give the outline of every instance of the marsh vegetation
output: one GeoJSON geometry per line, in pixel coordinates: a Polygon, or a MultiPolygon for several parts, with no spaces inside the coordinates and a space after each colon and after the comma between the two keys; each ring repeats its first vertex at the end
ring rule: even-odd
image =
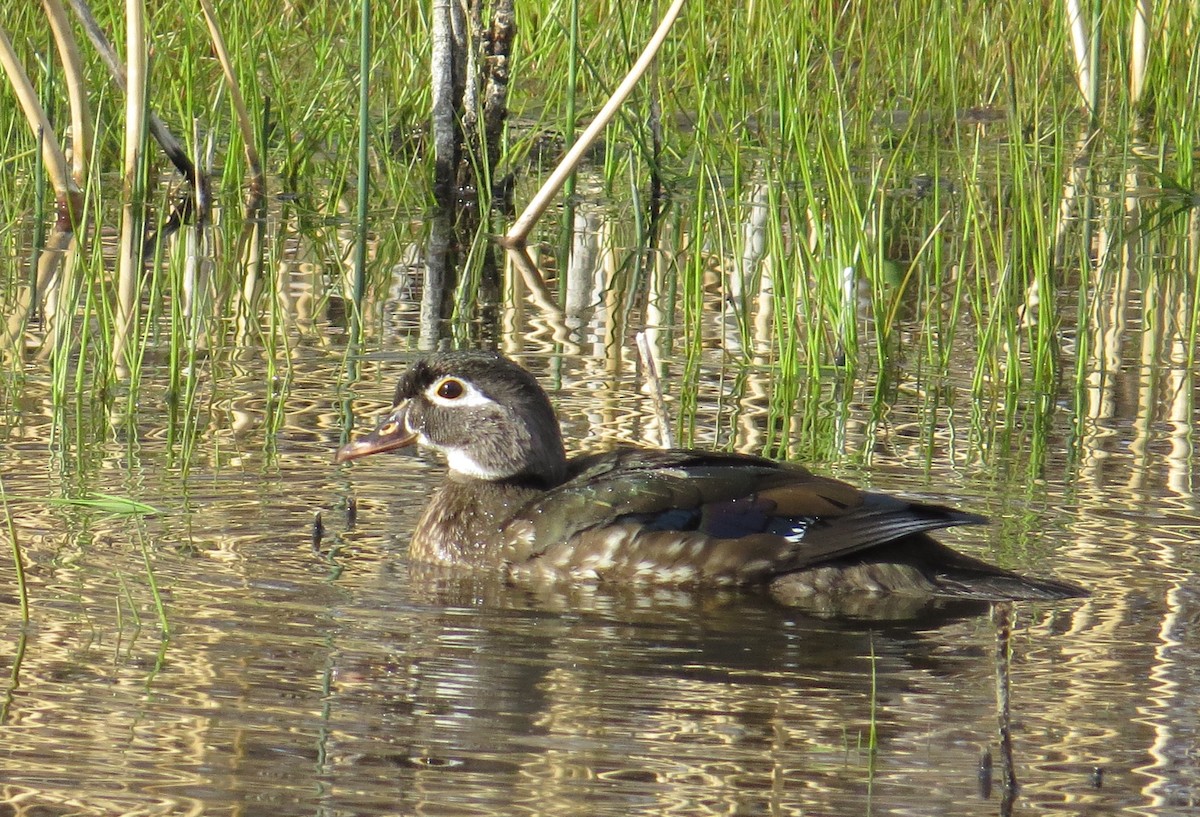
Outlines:
{"type": "MultiPolygon", "coordinates": [[[[713,611],[679,599],[519,599],[497,590],[410,584],[402,549],[378,529],[402,528],[437,471],[417,459],[354,475],[330,464],[331,453],[355,425],[386,404],[395,373],[416,348],[491,345],[520,358],[553,390],[576,447],[621,440],[728,448],[814,462],[816,468],[878,488],[952,496],[997,519],[958,542],[1011,566],[1052,571],[1094,588],[1093,598],[1069,608],[1035,607],[1017,613],[1016,652],[1028,652],[1014,675],[1037,737],[1022,777],[1038,806],[1181,808],[1198,792],[1176,715],[1196,693],[1199,661],[1180,626],[1196,614],[1196,354],[1200,334],[1200,58],[1195,7],[1160,3],[687,3],[650,71],[530,237],[530,254],[508,256],[494,241],[529,200],[570,141],[594,117],[649,38],[665,2],[517,2],[506,119],[494,166],[460,185],[460,212],[436,206],[428,43],[439,3],[374,8],[363,49],[361,8],[302,0],[247,0],[208,9],[222,34],[222,50],[199,3],[145,8],[142,48],[127,45],[127,9],[96,4],[96,20],[126,64],[144,50],[144,115],[128,102],[72,15],[87,106],[73,113],[64,68],[42,8],[12,3],[1,23],[47,125],[33,130],[9,88],[0,93],[0,538],[12,541],[0,584],[31,599],[34,630],[5,613],[13,682],[0,708],[0,729],[28,728],[31,747],[67,741],[78,756],[121,766],[127,790],[85,769],[91,813],[202,801],[240,787],[279,805],[270,762],[234,751],[250,771],[214,767],[203,746],[293,746],[296,776],[357,775],[364,804],[389,800],[394,770],[455,799],[445,767],[463,770],[473,806],[499,808],[484,790],[501,778],[506,802],[557,811],[592,795],[589,813],[623,813],[635,797],[661,808],[690,802],[689,791],[713,809],[871,810],[859,788],[922,805],[938,789],[943,813],[970,813],[959,795],[963,741],[989,743],[993,633],[983,622],[925,623],[872,640],[856,627],[797,621],[755,604],[713,611]],[[133,741],[122,761],[107,755],[114,735],[138,728],[95,706],[85,736],[41,732],[21,718],[21,694],[63,711],[37,679],[68,677],[71,694],[94,702],[115,677],[122,713],[159,724],[159,683],[204,701],[185,730],[208,795],[138,793],[166,773],[133,741]],[[664,409],[641,390],[646,380],[634,337],[642,332],[658,362],[664,409]],[[380,755],[372,722],[412,741],[380,755]],[[171,158],[152,137],[155,115],[180,144],[171,158]],[[251,713],[248,733],[198,713],[251,713]],[[310,704],[290,745],[288,699],[310,704]],[[342,523],[352,497],[375,533],[342,523]],[[52,135],[67,162],[52,173],[42,150],[52,135]],[[322,510],[329,532],[315,553],[311,512],[322,510]],[[1096,766],[1116,769],[1103,792],[1085,781],[1096,766]],[[531,687],[540,695],[536,714],[516,717],[531,687]],[[947,712],[974,712],[965,739],[947,712]],[[246,677],[239,693],[211,678],[246,677]],[[758,661],[739,653],[742,638],[757,645],[758,661]],[[820,781],[807,795],[797,768],[820,781]]],[[[35,748],[15,756],[47,799],[70,798],[35,748]]]]}

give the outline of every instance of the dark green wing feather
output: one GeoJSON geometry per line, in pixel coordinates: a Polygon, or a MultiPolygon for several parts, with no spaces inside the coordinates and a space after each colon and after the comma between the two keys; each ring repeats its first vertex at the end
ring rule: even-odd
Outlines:
{"type": "MultiPolygon", "coordinates": [[[[906,536],[953,525],[983,522],[983,518],[937,506],[917,505],[889,497],[864,493],[842,482],[814,475],[801,467],[743,455],[685,451],[620,449],[572,462],[572,478],[524,507],[507,525],[513,563],[544,556],[546,550],[570,542],[572,547],[586,547],[586,534],[634,522],[641,538],[662,543],[667,533],[692,535],[688,543],[710,542],[702,558],[716,564],[734,564],[739,560],[769,563],[768,573],[790,572],[851,555],[906,536]]],[[[639,547],[639,560],[655,559],[654,550],[639,547]]]]}

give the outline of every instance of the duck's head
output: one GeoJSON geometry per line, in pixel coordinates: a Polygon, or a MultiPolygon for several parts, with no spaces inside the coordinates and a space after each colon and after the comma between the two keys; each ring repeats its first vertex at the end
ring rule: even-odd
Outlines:
{"type": "Polygon", "coordinates": [[[339,463],[417,443],[442,452],[454,477],[492,481],[515,480],[533,482],[548,488],[564,481],[566,461],[560,428],[548,397],[532,375],[508,358],[489,352],[448,352],[428,355],[415,362],[399,379],[392,410],[373,432],[342,447],[335,457],[339,463]]]}

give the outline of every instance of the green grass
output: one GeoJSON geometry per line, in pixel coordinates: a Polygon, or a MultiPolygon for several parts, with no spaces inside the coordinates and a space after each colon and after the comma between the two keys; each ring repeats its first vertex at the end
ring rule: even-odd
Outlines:
{"type": "MultiPolygon", "coordinates": [[[[698,401],[701,335],[711,309],[728,309],[741,341],[727,364],[773,371],[765,450],[819,457],[844,456],[841,428],[851,400],[866,399],[879,422],[894,391],[917,381],[929,389],[931,421],[954,409],[972,416],[970,446],[980,461],[1002,446],[997,436],[1029,420],[1035,429],[1064,388],[1076,396],[1070,410],[1084,415],[1085,355],[1096,353],[1097,308],[1120,278],[1120,253],[1100,251],[1098,230],[1132,241],[1168,282],[1194,281],[1196,251],[1183,206],[1194,203],[1200,65],[1183,8],[1170,7],[1156,29],[1145,99],[1135,104],[1126,91],[1128,9],[1107,10],[1102,29],[1101,106],[1091,147],[1080,148],[1089,118],[1081,106],[1060,6],[974,3],[817,4],[781,17],[774,3],[691,2],[661,55],[656,72],[667,140],[656,158],[648,129],[649,92],[638,91],[606,135],[606,147],[587,182],[615,216],[607,228],[633,333],[647,280],[640,261],[650,249],[668,254],[680,317],[681,406],[698,401]],[[657,236],[648,232],[645,195],[651,171],[667,180],[670,208],[657,236]],[[940,380],[952,363],[968,362],[970,412],[953,404],[940,380]],[[1140,197],[1141,215],[1130,220],[1120,191],[1128,185],[1182,194],[1140,197]],[[742,276],[746,297],[720,305],[731,274],[742,276]],[[754,238],[745,227],[758,206],[768,214],[754,238]],[[1066,324],[1077,324],[1071,355],[1062,348],[1066,324]]],[[[247,347],[260,349],[273,365],[275,417],[287,400],[289,349],[316,330],[302,327],[278,277],[300,245],[316,272],[316,314],[330,298],[354,297],[352,239],[356,209],[365,201],[363,329],[367,346],[378,342],[390,273],[430,209],[431,162],[414,133],[428,117],[428,24],[424,3],[374,15],[367,115],[359,115],[362,52],[357,9],[256,0],[218,11],[270,176],[263,218],[244,222],[247,167],[226,88],[193,5],[154,7],[148,25],[154,45],[150,103],[210,171],[218,217],[205,237],[213,257],[192,313],[185,315],[187,252],[182,240],[163,247],[147,273],[132,359],[164,344],[170,349],[172,437],[185,464],[198,431],[195,372],[247,347]]],[[[590,119],[646,41],[659,3],[519,3],[509,133],[499,173],[518,169],[518,207],[541,179],[524,161],[536,136],[590,119]]],[[[1,354],[15,368],[21,346],[43,344],[60,404],[93,390],[122,393],[134,412],[138,382],[122,382],[110,359],[115,329],[108,238],[120,207],[121,99],[85,43],[96,123],[95,165],[85,187],[92,226],[62,270],[63,304],[53,332],[5,314],[17,331],[1,354]]],[[[0,246],[4,255],[3,304],[16,304],[29,279],[34,226],[47,221],[34,140],[6,95],[0,108],[0,246]]],[[[28,4],[4,21],[56,122],[65,122],[66,104],[39,10],[28,4]]],[[[452,335],[475,338],[487,245],[478,236],[465,244],[452,335]]],[[[151,147],[148,219],[163,219],[181,183],[151,147]]],[[[570,222],[549,215],[537,234],[566,269],[570,222]]],[[[1196,287],[1176,282],[1172,291],[1186,301],[1179,330],[1194,343],[1200,323],[1196,287]]],[[[101,18],[115,41],[122,35],[119,18],[101,18]]],[[[685,411],[683,441],[695,432],[685,411]]]]}

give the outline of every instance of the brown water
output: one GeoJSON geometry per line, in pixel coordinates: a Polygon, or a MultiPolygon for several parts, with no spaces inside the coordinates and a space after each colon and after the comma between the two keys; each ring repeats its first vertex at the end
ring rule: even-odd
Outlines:
{"type": "MultiPolygon", "coordinates": [[[[126,422],[118,394],[111,410],[74,404],[54,412],[46,363],[2,374],[0,445],[4,482],[29,575],[33,622],[20,626],[11,560],[0,563],[0,653],[7,682],[0,703],[0,814],[454,815],[801,814],[1191,814],[1200,795],[1197,731],[1200,726],[1200,588],[1192,430],[1197,420],[1191,375],[1117,347],[1105,411],[1093,418],[1083,451],[1072,450],[1065,418],[1051,420],[1044,464],[1030,477],[1027,434],[1003,457],[973,458],[964,442],[980,424],[967,408],[930,412],[927,393],[900,390],[882,419],[865,399],[835,407],[841,451],[816,468],[882,490],[938,497],[992,514],[994,526],[948,533],[955,546],[1025,571],[1057,575],[1093,588],[1092,598],[1058,604],[1022,604],[996,617],[987,608],[861,611],[859,617],[814,617],[757,595],[648,591],[533,592],[486,580],[429,575],[405,562],[407,534],[442,469],[430,459],[400,454],[340,467],[330,462],[352,404],[360,431],[385,404],[413,341],[399,318],[348,379],[337,331],[322,321],[292,327],[278,350],[214,356],[200,367],[199,434],[187,465],[164,417],[165,361],[146,365],[137,423],[126,422]],[[160,510],[142,518],[30,501],[98,492],[133,497],[160,510]],[[997,685],[1007,689],[1017,793],[1005,802],[997,685]],[[164,598],[170,634],[161,640],[145,559],[164,598]],[[1161,379],[1181,386],[1151,391],[1147,407],[1143,385],[1161,379]],[[313,545],[317,511],[326,533],[313,545]]],[[[551,385],[570,439],[589,449],[620,439],[658,440],[653,405],[642,395],[632,353],[615,354],[602,327],[585,326],[573,354],[548,356],[539,322],[512,310],[499,340],[551,385]]],[[[712,342],[701,363],[696,443],[758,450],[768,426],[769,372],[738,371],[712,342]]],[[[674,402],[681,365],[668,358],[667,396],[674,402]]],[[[951,372],[953,389],[970,374],[951,372]]]]}

